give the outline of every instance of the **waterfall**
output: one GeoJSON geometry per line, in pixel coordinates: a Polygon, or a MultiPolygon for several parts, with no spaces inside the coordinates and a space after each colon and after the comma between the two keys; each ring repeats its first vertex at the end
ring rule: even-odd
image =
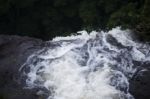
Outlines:
{"type": "Polygon", "coordinates": [[[48,41],[46,46],[39,51],[32,54],[28,59],[24,65],[19,69],[22,74],[23,80],[26,84],[25,87],[30,89],[37,88],[41,89],[38,93],[42,93],[46,92],[41,88],[45,88],[48,92],[48,99],[135,99],[129,92],[129,81],[138,69],[143,62],[150,62],[150,52],[149,54],[150,47],[147,43],[144,44],[135,39],[132,35],[131,30],[122,30],[118,27],[106,32],[102,32],[104,31],[99,32],[93,31],[90,33],[85,32],[87,31],[82,31],[78,32],[78,34],[65,37],[57,37],[50,41],[48,41]]]}

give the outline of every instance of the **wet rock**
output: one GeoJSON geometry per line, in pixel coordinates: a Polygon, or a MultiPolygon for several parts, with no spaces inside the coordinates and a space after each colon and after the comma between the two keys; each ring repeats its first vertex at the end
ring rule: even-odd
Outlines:
{"type": "Polygon", "coordinates": [[[130,92],[135,98],[136,99],[150,99],[150,63],[145,63],[147,64],[143,64],[140,66],[145,68],[145,70],[140,71],[137,73],[135,75],[130,81],[130,92]]]}
{"type": "Polygon", "coordinates": [[[43,41],[38,39],[26,37],[12,36],[4,35],[0,35],[0,99],[44,99],[37,95],[36,94],[35,90],[24,89],[22,85],[19,80],[19,73],[18,71],[21,65],[26,61],[27,57],[37,50],[41,49],[42,45],[43,45],[43,41]]]}
{"type": "Polygon", "coordinates": [[[108,42],[113,45],[119,48],[120,49],[121,48],[125,48],[125,46],[124,46],[116,40],[113,36],[109,35],[107,37],[107,42],[108,42]]]}

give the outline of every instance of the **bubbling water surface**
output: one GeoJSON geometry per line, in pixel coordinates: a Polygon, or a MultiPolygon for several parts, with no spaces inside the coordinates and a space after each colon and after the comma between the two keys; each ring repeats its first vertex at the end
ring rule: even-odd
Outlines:
{"type": "Polygon", "coordinates": [[[150,61],[150,55],[149,50],[150,48],[148,44],[143,44],[139,42],[132,39],[131,32],[128,30],[124,30],[124,31],[119,28],[115,28],[110,31],[106,33],[104,32],[96,32],[94,31],[89,34],[85,31],[81,31],[78,35],[74,35],[66,37],[56,37],[51,41],[47,41],[48,45],[39,51],[34,53],[30,56],[26,62],[20,69],[20,70],[25,77],[26,85],[27,88],[46,88],[49,92],[48,99],[135,99],[129,92],[129,84],[128,80],[132,77],[137,70],[138,66],[135,62],[143,62],[150,61]]]}

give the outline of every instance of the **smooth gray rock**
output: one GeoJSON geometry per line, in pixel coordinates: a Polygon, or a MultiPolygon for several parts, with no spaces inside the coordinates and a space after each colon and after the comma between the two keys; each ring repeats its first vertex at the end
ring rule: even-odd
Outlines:
{"type": "MultiPolygon", "coordinates": [[[[19,78],[19,73],[18,71],[20,67],[32,53],[40,49],[41,49],[42,45],[43,45],[43,41],[38,39],[26,37],[13,36],[5,35],[0,35],[0,99],[39,99],[39,95],[38,97],[35,93],[36,90],[31,90],[23,89],[23,88],[20,83],[19,78]]],[[[40,99],[42,99],[41,97],[40,99]]]]}

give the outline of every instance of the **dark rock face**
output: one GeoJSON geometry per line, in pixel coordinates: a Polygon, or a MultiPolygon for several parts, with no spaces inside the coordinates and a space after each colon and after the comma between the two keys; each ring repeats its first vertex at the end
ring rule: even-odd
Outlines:
{"type": "MultiPolygon", "coordinates": [[[[35,93],[40,89],[31,89],[33,90],[28,89],[24,89],[19,79],[19,73],[18,71],[20,67],[33,52],[37,51],[43,47],[46,46],[53,46],[51,45],[45,45],[48,43],[46,43],[41,40],[33,38],[25,37],[14,36],[0,35],[0,99],[46,99],[46,96],[39,96],[35,93]]],[[[135,98],[136,99],[150,99],[150,69],[147,67],[150,67],[150,63],[145,63],[140,66],[147,69],[147,71],[143,71],[136,74],[130,81],[130,92],[135,98]]]]}
{"type": "Polygon", "coordinates": [[[135,98],[136,99],[150,99],[150,63],[144,63],[146,64],[142,64],[141,67],[143,67],[147,70],[143,71],[142,71],[136,74],[130,81],[130,92],[135,98]]]}
{"type": "Polygon", "coordinates": [[[31,90],[23,89],[23,88],[20,83],[18,77],[19,79],[19,75],[18,71],[21,65],[26,61],[27,57],[33,53],[33,52],[38,50],[41,49],[41,45],[43,45],[41,40],[27,37],[12,36],[0,35],[0,99],[38,99],[39,95],[38,97],[35,93],[36,90],[31,90]]]}

